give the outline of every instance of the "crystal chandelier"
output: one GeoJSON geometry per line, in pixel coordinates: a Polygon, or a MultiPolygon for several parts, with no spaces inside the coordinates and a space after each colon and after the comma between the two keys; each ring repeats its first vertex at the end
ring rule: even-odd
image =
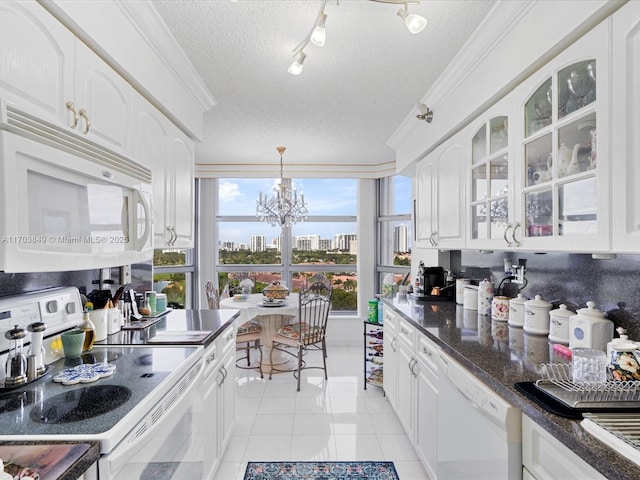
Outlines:
{"type": "Polygon", "coordinates": [[[283,154],[287,147],[279,146],[277,149],[280,155],[280,181],[274,189],[274,195],[269,198],[267,194],[259,193],[259,198],[257,202],[256,215],[261,221],[268,222],[273,226],[288,227],[297,222],[305,220],[308,214],[308,210],[304,200],[304,195],[301,191],[299,199],[296,188],[290,188],[290,178],[286,183],[283,177],[283,154]]]}

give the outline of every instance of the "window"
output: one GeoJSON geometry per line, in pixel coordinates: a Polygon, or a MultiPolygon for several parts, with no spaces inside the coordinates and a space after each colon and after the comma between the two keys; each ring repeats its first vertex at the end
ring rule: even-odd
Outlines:
{"type": "Polygon", "coordinates": [[[411,200],[411,178],[398,175],[397,176],[381,178],[378,183],[378,263],[377,267],[379,291],[384,294],[401,284],[410,282],[411,255],[412,241],[411,200]]]}
{"type": "Polygon", "coordinates": [[[260,194],[271,196],[273,187],[278,180],[266,179],[218,179],[218,212],[216,216],[217,236],[217,255],[216,266],[220,290],[229,282],[233,285],[241,276],[249,276],[256,286],[253,292],[259,292],[275,280],[283,281],[292,291],[298,291],[306,286],[310,277],[322,271],[332,282],[334,288],[333,301],[333,311],[353,312],[357,311],[357,215],[357,179],[294,179],[290,180],[308,204],[309,215],[306,220],[287,227],[273,226],[260,221],[256,216],[256,202],[260,194]]]}
{"type": "Polygon", "coordinates": [[[193,292],[192,288],[193,284],[193,274],[194,270],[193,253],[192,249],[174,249],[169,248],[154,250],[153,266],[153,289],[157,292],[166,294],[168,305],[177,308],[192,308],[193,292]]]}

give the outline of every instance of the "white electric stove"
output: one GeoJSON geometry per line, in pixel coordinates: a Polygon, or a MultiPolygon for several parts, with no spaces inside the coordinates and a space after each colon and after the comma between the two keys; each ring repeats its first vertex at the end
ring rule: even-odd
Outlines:
{"type": "MultiPolygon", "coordinates": [[[[59,333],[79,324],[82,316],[79,292],[74,288],[62,288],[0,299],[0,356],[3,366],[11,343],[4,338],[6,330],[40,321],[46,323],[45,338],[47,372],[43,376],[20,387],[7,387],[0,378],[0,441],[69,440],[85,441],[96,440],[101,444],[101,456],[98,467],[100,480],[146,478],[163,479],[200,478],[205,456],[200,425],[205,414],[198,387],[202,377],[204,347],[200,345],[159,346],[145,345],[97,345],[79,359],[66,359],[61,357],[59,333]],[[65,385],[52,381],[56,374],[79,363],[103,363],[113,364],[117,368],[112,375],[93,382],[65,385]]],[[[28,333],[24,340],[28,352],[30,339],[28,333]]]]}

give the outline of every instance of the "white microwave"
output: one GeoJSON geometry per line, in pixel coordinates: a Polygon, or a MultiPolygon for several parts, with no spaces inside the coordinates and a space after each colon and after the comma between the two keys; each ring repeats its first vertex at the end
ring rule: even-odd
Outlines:
{"type": "Polygon", "coordinates": [[[152,256],[151,170],[126,157],[2,103],[0,128],[0,270],[7,272],[29,272],[68,271],[110,267],[150,260],[152,256]]]}

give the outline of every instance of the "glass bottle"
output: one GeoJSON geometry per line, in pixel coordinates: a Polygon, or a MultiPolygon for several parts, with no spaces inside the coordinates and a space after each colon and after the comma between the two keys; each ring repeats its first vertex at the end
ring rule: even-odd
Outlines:
{"type": "Polygon", "coordinates": [[[85,332],[85,336],[82,353],[90,351],[94,343],[95,337],[95,326],[91,321],[88,314],[89,309],[85,309],[83,317],[83,321],[79,328],[85,332]]]}

